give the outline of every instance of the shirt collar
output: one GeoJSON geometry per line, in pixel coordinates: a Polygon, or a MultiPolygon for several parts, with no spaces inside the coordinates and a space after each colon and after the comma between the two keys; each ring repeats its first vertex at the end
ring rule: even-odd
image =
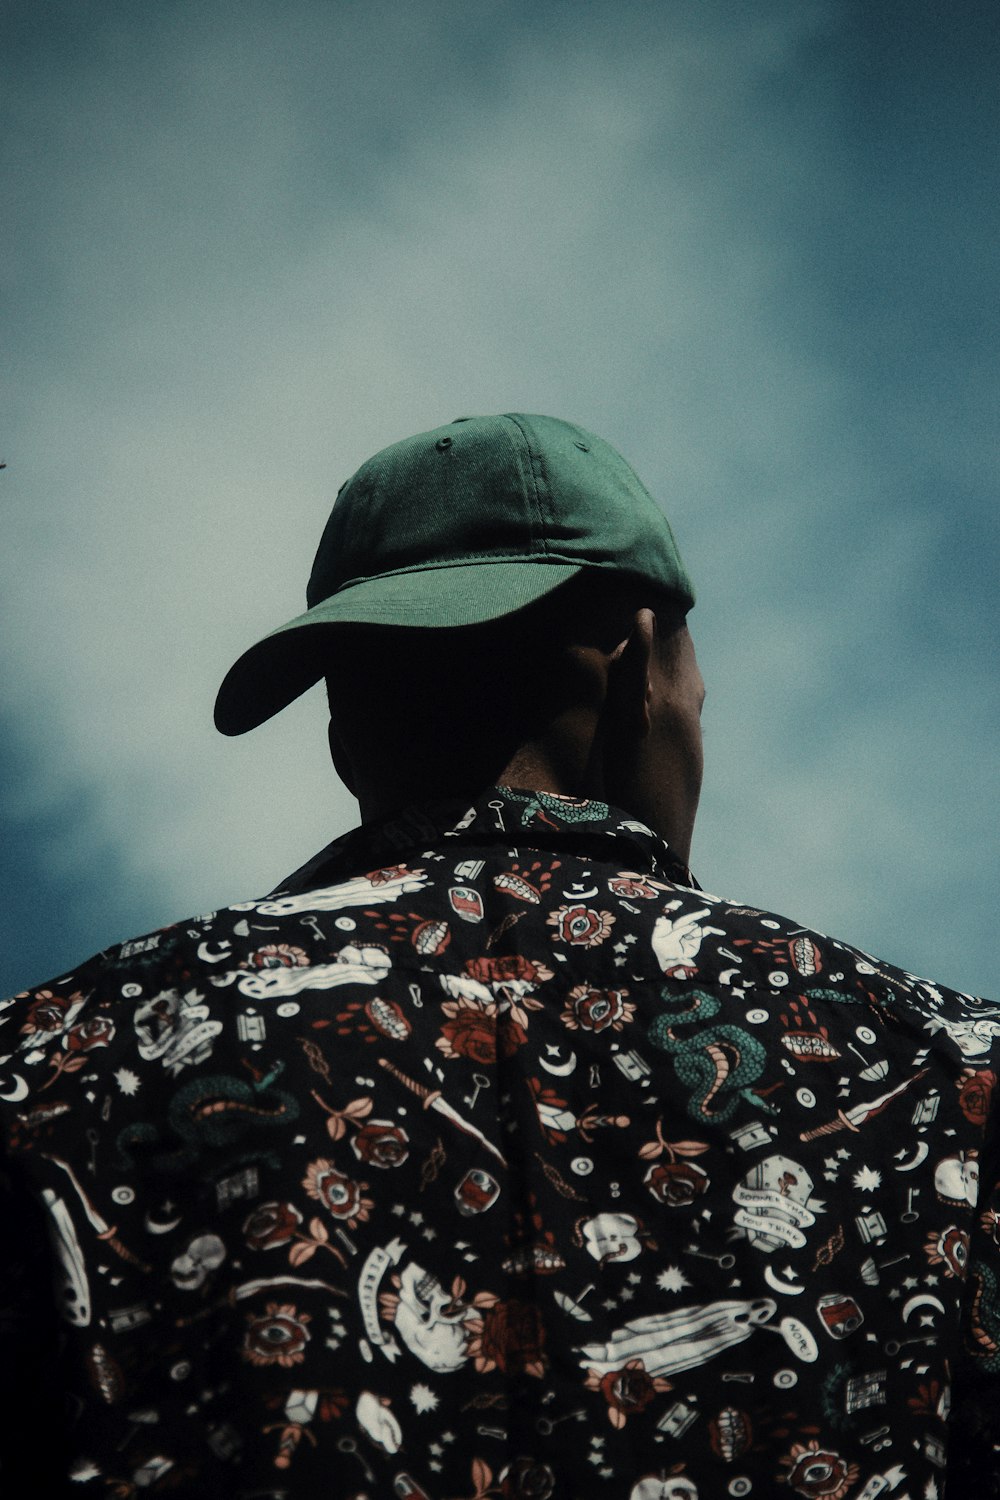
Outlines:
{"type": "Polygon", "coordinates": [[[495,785],[473,798],[451,799],[414,805],[380,822],[365,824],[336,839],[283,881],[272,894],[282,894],[334,883],[362,869],[398,862],[404,853],[447,846],[524,843],[548,849],[561,849],[618,863],[622,868],[646,872],[686,887],[701,889],[686,866],[662,839],[640,821],[601,801],[495,785]]]}

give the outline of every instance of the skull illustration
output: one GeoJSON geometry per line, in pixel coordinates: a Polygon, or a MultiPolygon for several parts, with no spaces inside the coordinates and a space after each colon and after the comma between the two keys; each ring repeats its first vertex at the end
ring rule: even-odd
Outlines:
{"type": "Polygon", "coordinates": [[[450,1298],[438,1280],[411,1261],[403,1270],[398,1283],[398,1304],[394,1320],[396,1330],[404,1343],[427,1367],[441,1374],[460,1368],[466,1361],[464,1321],[468,1314],[468,1308],[450,1298]]]}
{"type": "Polygon", "coordinates": [[[625,1262],[633,1260],[642,1252],[641,1228],[637,1219],[630,1214],[615,1212],[602,1212],[580,1224],[583,1243],[589,1254],[603,1266],[612,1261],[625,1262]]]}
{"type": "Polygon", "coordinates": [[[630,1492],[629,1500],[698,1500],[698,1490],[694,1481],[681,1475],[669,1475],[662,1471],[657,1475],[645,1476],[636,1483],[630,1492]]]}
{"type": "Polygon", "coordinates": [[[224,1243],[217,1235],[209,1233],[193,1238],[185,1251],[175,1258],[171,1265],[171,1277],[175,1285],[185,1290],[195,1290],[203,1284],[211,1271],[221,1265],[227,1253],[224,1243]]]}
{"type": "Polygon", "coordinates": [[[978,1200],[979,1184],[979,1165],[975,1153],[944,1156],[937,1164],[934,1175],[934,1188],[939,1201],[955,1207],[968,1205],[974,1208],[978,1200]]]}

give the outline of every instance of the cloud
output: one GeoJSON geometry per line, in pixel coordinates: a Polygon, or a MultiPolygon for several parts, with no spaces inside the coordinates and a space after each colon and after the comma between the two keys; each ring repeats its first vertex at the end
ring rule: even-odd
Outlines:
{"type": "MultiPolygon", "coordinates": [[[[844,18],[837,4],[675,7],[579,7],[433,4],[329,7],[302,1],[281,8],[179,5],[141,22],[125,7],[99,8],[73,46],[53,31],[29,41],[11,93],[23,238],[11,275],[22,310],[3,583],[10,736],[34,761],[29,794],[36,808],[57,804],[67,784],[86,787],[87,815],[60,856],[89,881],[91,840],[113,836],[134,884],[163,902],[163,919],[268,886],[355,817],[325,764],[322,706],[315,694],[245,741],[219,741],[210,725],[213,694],[231,660],[252,640],[299,609],[313,550],[336,487],[366,455],[395,438],[473,410],[545,410],[582,421],[618,443],[668,508],[703,598],[695,623],[710,681],[710,778],[697,842],[715,877],[786,866],[791,895],[805,856],[814,921],[858,912],[851,865],[877,819],[888,870],[916,851],[913,796],[897,782],[899,727],[919,705],[909,678],[924,635],[904,636],[911,601],[933,575],[948,517],[904,497],[902,445],[881,464],[851,364],[815,335],[826,314],[811,278],[821,217],[831,201],[854,212],[850,164],[826,139],[842,120],[837,96],[803,108],[795,88],[832,65],[844,18]],[[879,691],[856,668],[868,660],[879,691]]],[[[945,660],[929,661],[922,681],[961,723],[978,701],[945,660]]],[[[961,456],[960,426],[947,442],[976,508],[978,465],[961,456]]],[[[924,728],[942,758],[957,752],[951,729],[924,728]]],[[[985,763],[969,750],[965,785],[983,786],[985,763]]],[[[934,448],[921,422],[910,423],[915,448],[934,448]]]]}

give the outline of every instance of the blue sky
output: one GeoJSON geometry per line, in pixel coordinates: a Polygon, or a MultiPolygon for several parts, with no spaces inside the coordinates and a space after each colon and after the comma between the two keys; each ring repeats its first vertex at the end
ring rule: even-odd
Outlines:
{"type": "Polygon", "coordinates": [[[326,766],[323,703],[317,692],[242,741],[216,736],[210,715],[217,683],[245,645],[300,609],[311,558],[336,488],[366,455],[396,438],[470,412],[541,410],[582,423],[618,444],[664,504],[700,593],[691,626],[706,681],[706,781],[691,861],[707,889],[764,904],[954,986],[999,994],[992,925],[998,896],[995,631],[1000,525],[996,494],[999,314],[996,289],[999,24],[993,5],[786,3],[414,0],[409,4],[180,0],[152,5],[9,0],[2,62],[3,336],[0,785],[1,991],[47,979],[117,938],[260,892],[357,819],[354,804],[326,766]]]}

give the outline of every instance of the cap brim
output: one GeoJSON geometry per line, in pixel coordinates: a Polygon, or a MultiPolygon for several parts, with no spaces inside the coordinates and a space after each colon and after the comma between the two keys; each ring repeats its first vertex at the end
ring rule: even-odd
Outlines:
{"type": "Polygon", "coordinates": [[[425,569],[382,576],[350,585],[282,626],[244,652],[228,672],[217,694],[214,715],[217,730],[229,736],[241,735],[272,717],[320,680],[334,663],[330,629],[340,624],[364,624],[418,628],[451,628],[484,623],[511,614],[540,598],[584,570],[585,564],[495,562],[425,569]]]}

